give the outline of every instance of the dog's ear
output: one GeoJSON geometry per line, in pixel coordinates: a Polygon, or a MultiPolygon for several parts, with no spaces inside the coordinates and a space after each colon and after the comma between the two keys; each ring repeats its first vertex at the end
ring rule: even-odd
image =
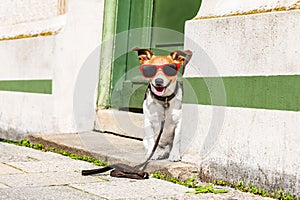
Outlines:
{"type": "Polygon", "coordinates": [[[186,50],[182,51],[180,50],[176,50],[172,52],[171,51],[170,55],[173,60],[178,63],[183,64],[183,67],[182,74],[184,74],[185,68],[186,64],[187,65],[191,58],[193,53],[192,52],[191,50],[186,50]]]}
{"type": "Polygon", "coordinates": [[[192,56],[192,51],[188,50],[180,51],[182,50],[176,50],[172,52],[171,51],[170,55],[173,60],[179,63],[186,65],[188,63],[192,56]]]}
{"type": "Polygon", "coordinates": [[[136,51],[138,51],[138,55],[139,61],[142,65],[143,64],[151,59],[151,58],[154,54],[151,50],[145,49],[140,49],[139,47],[135,47],[131,50],[136,51]]]}

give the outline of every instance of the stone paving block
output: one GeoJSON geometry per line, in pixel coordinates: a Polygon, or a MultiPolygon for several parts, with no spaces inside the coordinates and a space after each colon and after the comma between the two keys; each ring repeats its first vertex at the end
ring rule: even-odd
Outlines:
{"type": "Polygon", "coordinates": [[[3,163],[0,163],[0,175],[7,174],[16,174],[23,173],[22,171],[12,167],[3,163]]]}
{"type": "MultiPolygon", "coordinates": [[[[0,189],[6,188],[11,188],[9,187],[8,186],[1,183],[0,184],[0,189]]],[[[1,191],[2,190],[0,190],[0,191],[1,191]]]]}
{"type": "Polygon", "coordinates": [[[67,158],[66,157],[56,153],[48,152],[37,151],[37,150],[21,146],[13,145],[4,143],[0,143],[0,153],[1,151],[0,157],[0,161],[4,163],[7,162],[24,162],[53,160],[64,160],[67,158]]]}
{"type": "Polygon", "coordinates": [[[53,200],[59,200],[57,199],[68,200],[70,199],[75,200],[99,200],[104,199],[98,196],[81,191],[67,186],[48,186],[44,187],[28,187],[20,189],[18,188],[0,189],[1,199],[10,200],[36,200],[40,199],[53,200]]]}
{"type": "Polygon", "coordinates": [[[183,186],[168,182],[151,178],[146,180],[134,180],[118,178],[114,178],[109,176],[99,176],[108,181],[99,182],[95,183],[77,184],[71,184],[71,186],[90,193],[104,197],[110,199],[129,199],[131,198],[138,199],[154,197],[158,194],[163,198],[175,197],[179,195],[180,196],[184,194],[190,189],[183,186]]]}
{"type": "Polygon", "coordinates": [[[197,200],[242,200],[246,199],[257,200],[272,200],[269,198],[265,198],[248,193],[245,193],[232,189],[227,193],[219,194],[208,193],[206,194],[191,194],[186,192],[190,191],[194,191],[194,189],[189,188],[176,184],[156,179],[151,178],[147,180],[135,180],[119,178],[110,177],[108,173],[98,176],[105,181],[95,183],[75,184],[71,184],[71,186],[78,189],[86,192],[104,197],[108,199],[142,199],[149,200],[156,199],[197,200]]]}
{"type": "MultiPolygon", "coordinates": [[[[97,167],[90,163],[82,161],[75,161],[71,159],[67,159],[65,160],[60,160],[42,161],[22,162],[9,162],[8,164],[12,166],[16,167],[26,172],[31,173],[36,173],[55,172],[81,172],[81,170],[86,169],[91,169],[97,167]]],[[[0,164],[0,169],[1,169],[1,165],[0,164]]],[[[1,171],[0,170],[0,175],[1,173],[1,171]]]]}
{"type": "Polygon", "coordinates": [[[80,183],[99,182],[104,181],[96,177],[90,176],[83,176],[82,177],[80,173],[70,172],[48,172],[46,173],[38,173],[20,174],[4,175],[0,176],[0,182],[5,184],[11,187],[30,187],[39,186],[60,185],[64,185],[74,183],[80,183]]]}

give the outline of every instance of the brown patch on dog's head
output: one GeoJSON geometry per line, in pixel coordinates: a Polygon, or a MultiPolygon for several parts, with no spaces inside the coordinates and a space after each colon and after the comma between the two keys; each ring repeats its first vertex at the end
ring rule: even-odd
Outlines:
{"type": "Polygon", "coordinates": [[[149,62],[150,61],[154,54],[151,50],[145,49],[140,49],[139,47],[135,47],[131,50],[136,51],[138,51],[138,55],[139,61],[141,64],[145,64],[149,62]]]}
{"type": "Polygon", "coordinates": [[[169,56],[153,56],[148,62],[148,64],[163,65],[163,64],[174,63],[173,59],[169,56]]]}

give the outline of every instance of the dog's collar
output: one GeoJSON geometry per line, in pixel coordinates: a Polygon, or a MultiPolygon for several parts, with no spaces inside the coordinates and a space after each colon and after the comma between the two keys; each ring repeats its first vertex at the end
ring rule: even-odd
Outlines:
{"type": "Polygon", "coordinates": [[[178,83],[177,81],[176,86],[174,91],[171,95],[167,96],[159,96],[154,93],[151,89],[151,85],[149,83],[148,88],[155,99],[156,99],[163,102],[163,104],[164,108],[168,108],[169,106],[169,101],[171,101],[176,95],[178,91],[179,85],[178,87],[178,83]]]}

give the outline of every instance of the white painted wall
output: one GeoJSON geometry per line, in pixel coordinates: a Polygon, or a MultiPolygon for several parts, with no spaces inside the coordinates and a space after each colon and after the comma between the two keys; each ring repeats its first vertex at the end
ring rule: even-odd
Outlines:
{"type": "Polygon", "coordinates": [[[59,0],[42,0],[44,1],[36,0],[11,0],[9,1],[1,1],[0,4],[0,24],[6,26],[35,21],[52,18],[53,17],[57,16],[58,12],[58,4],[59,0]]]}
{"type": "Polygon", "coordinates": [[[235,14],[239,14],[246,13],[250,11],[254,11],[259,12],[266,11],[271,9],[275,9],[279,8],[289,10],[297,8],[298,9],[300,8],[300,4],[298,0],[226,0],[228,1],[220,0],[202,0],[201,8],[200,9],[196,17],[194,18],[198,18],[214,16],[223,16],[235,14]]]}
{"type": "Polygon", "coordinates": [[[28,133],[40,133],[44,134],[59,133],[68,133],[80,131],[92,130],[94,125],[95,112],[100,52],[99,46],[101,42],[104,0],[69,0],[68,8],[64,30],[53,36],[41,37],[37,37],[25,39],[0,41],[0,80],[49,79],[53,79],[53,94],[51,95],[0,91],[0,137],[16,139],[22,137],[28,133]]]}
{"type": "Polygon", "coordinates": [[[299,24],[300,13],[299,9],[294,11],[272,12],[252,15],[196,20],[187,21],[185,33],[185,48],[189,48],[193,50],[194,54],[190,63],[185,73],[186,77],[192,77],[203,76],[207,77],[222,76],[233,76],[276,75],[287,75],[300,74],[300,58],[299,54],[300,50],[300,22],[299,24]]]}
{"type": "Polygon", "coordinates": [[[54,33],[60,31],[63,27],[65,25],[66,17],[64,14],[65,9],[62,5],[66,3],[66,0],[42,0],[44,1],[36,0],[12,0],[8,1],[4,1],[0,2],[0,39],[7,39],[19,36],[20,35],[26,36],[48,32],[54,33]]]}
{"type": "MultiPolygon", "coordinates": [[[[203,174],[212,178],[216,178],[234,182],[243,181],[247,183],[252,182],[262,188],[282,189],[299,196],[300,192],[300,152],[299,148],[300,140],[300,112],[228,107],[184,104],[184,135],[182,142],[185,151],[183,161],[200,163],[203,174]],[[191,115],[185,113],[198,111],[198,116],[190,123],[191,115]]],[[[185,38],[185,49],[193,50],[193,56],[190,63],[186,68],[185,77],[218,77],[241,76],[300,75],[300,22],[300,10],[280,12],[273,12],[251,15],[246,15],[195,20],[191,20],[186,23],[185,38]]],[[[211,3],[216,2],[227,4],[237,2],[238,1],[210,1],[211,3]]],[[[227,8],[217,7],[228,14],[227,8]]],[[[252,1],[257,3],[257,9],[262,5],[256,1],[252,1]]],[[[216,12],[212,6],[211,10],[215,16],[216,12]]],[[[236,7],[231,10],[234,11],[236,7]]]]}
{"type": "Polygon", "coordinates": [[[182,142],[183,158],[184,162],[198,163],[204,174],[214,179],[221,179],[232,182],[244,181],[247,185],[251,181],[256,185],[262,188],[269,188],[278,189],[282,188],[286,191],[299,195],[299,185],[300,149],[298,148],[300,143],[300,131],[299,126],[300,116],[299,112],[269,110],[260,109],[227,107],[184,104],[183,109],[184,117],[182,142]],[[194,113],[197,109],[198,115],[192,115],[192,123],[190,113],[194,113]]]}

